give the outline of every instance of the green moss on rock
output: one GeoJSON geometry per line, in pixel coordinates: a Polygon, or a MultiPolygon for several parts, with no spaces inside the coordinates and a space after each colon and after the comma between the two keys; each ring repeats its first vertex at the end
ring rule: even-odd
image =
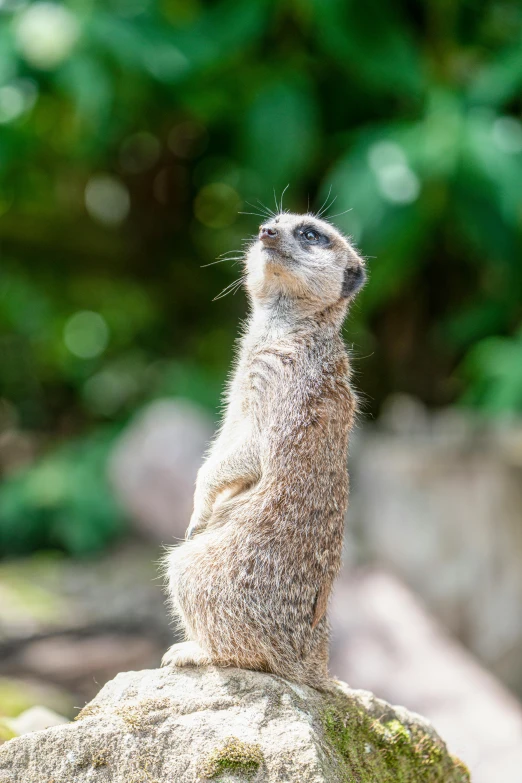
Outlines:
{"type": "Polygon", "coordinates": [[[253,776],[263,761],[263,755],[259,744],[243,742],[235,737],[228,737],[223,744],[212,751],[200,765],[199,773],[203,778],[212,779],[227,771],[241,774],[247,778],[253,776]]]}
{"type": "Polygon", "coordinates": [[[456,756],[452,755],[451,758],[456,768],[461,772],[462,776],[462,780],[466,781],[471,781],[471,775],[469,770],[465,763],[456,756]]]}
{"type": "Polygon", "coordinates": [[[398,718],[378,719],[358,705],[339,696],[333,699],[323,714],[323,725],[326,738],[337,757],[340,768],[340,779],[345,783],[374,783],[377,779],[381,783],[470,783],[469,772],[463,763],[448,754],[445,744],[439,738],[432,736],[419,725],[404,725],[398,718]]]}

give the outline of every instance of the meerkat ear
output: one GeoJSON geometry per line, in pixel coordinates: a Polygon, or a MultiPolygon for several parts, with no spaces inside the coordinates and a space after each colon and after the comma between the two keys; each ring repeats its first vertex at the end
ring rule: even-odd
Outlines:
{"type": "Polygon", "coordinates": [[[355,265],[350,264],[345,268],[341,293],[342,298],[352,297],[362,288],[366,281],[366,274],[363,266],[360,262],[355,265]]]}

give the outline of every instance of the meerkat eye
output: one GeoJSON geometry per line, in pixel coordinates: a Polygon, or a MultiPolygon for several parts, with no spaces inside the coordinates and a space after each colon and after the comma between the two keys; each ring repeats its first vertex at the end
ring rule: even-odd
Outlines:
{"type": "Polygon", "coordinates": [[[318,231],[311,228],[305,228],[298,231],[300,238],[312,243],[318,242],[321,237],[318,231]]]}
{"type": "Polygon", "coordinates": [[[304,244],[317,245],[321,245],[326,246],[330,244],[330,240],[326,235],[310,226],[305,225],[296,228],[295,231],[294,236],[304,244]]]}

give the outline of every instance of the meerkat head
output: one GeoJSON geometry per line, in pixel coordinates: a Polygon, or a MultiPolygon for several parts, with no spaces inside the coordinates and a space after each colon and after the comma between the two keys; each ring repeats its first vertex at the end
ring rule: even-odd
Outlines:
{"type": "Polygon", "coordinates": [[[345,237],[329,223],[310,214],[282,213],[267,220],[260,227],[258,238],[252,243],[246,256],[247,288],[254,302],[267,303],[284,299],[288,301],[295,300],[296,304],[309,312],[322,310],[337,303],[343,304],[353,298],[363,285],[366,277],[363,262],[345,237]]]}

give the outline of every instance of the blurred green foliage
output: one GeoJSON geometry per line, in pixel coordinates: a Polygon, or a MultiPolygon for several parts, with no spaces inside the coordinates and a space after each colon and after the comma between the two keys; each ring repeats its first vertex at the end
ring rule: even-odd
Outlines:
{"type": "Polygon", "coordinates": [[[354,345],[356,378],[371,413],[392,390],[413,393],[432,406],[461,400],[495,414],[522,411],[520,328],[522,323],[522,7],[517,0],[446,2],[323,0],[214,0],[72,0],[66,3],[1,0],[0,13],[0,395],[9,425],[41,433],[44,443],[72,436],[102,422],[122,422],[139,404],[160,393],[183,393],[215,408],[246,302],[242,294],[211,301],[239,272],[230,261],[205,267],[257,230],[260,219],[248,203],[269,202],[290,182],[284,205],[297,211],[320,205],[332,190],[334,219],[369,258],[370,282],[354,307],[346,335],[354,345]]]}
{"type": "Polygon", "coordinates": [[[337,219],[370,257],[371,281],[356,310],[352,330],[358,354],[374,353],[359,365],[373,409],[391,389],[410,391],[433,403],[447,402],[491,372],[475,351],[474,373],[453,374],[461,358],[483,338],[514,335],[521,320],[522,125],[519,120],[522,77],[522,10],[518,2],[460,3],[367,2],[364,6],[343,0],[220,2],[120,0],[59,3],[4,0],[0,8],[0,186],[2,261],[0,312],[2,331],[1,394],[18,406],[23,423],[35,427],[71,427],[71,420],[119,417],[135,405],[152,362],[169,357],[189,358],[219,376],[228,362],[237,317],[244,309],[243,300],[210,301],[235,272],[222,266],[199,268],[255,229],[255,221],[237,215],[241,203],[269,199],[289,182],[288,205],[303,210],[308,193],[322,199],[331,187],[336,199],[334,211],[352,210],[337,219]],[[84,338],[72,339],[70,318],[85,311],[84,338]],[[85,347],[97,325],[104,333],[85,347]]]}
{"type": "Polygon", "coordinates": [[[82,555],[101,549],[124,530],[123,518],[108,487],[106,473],[106,458],[113,438],[107,433],[91,436],[73,444],[68,444],[40,461],[37,465],[5,482],[0,493],[0,553],[19,555],[38,549],[62,549],[74,555],[82,555]]]}

